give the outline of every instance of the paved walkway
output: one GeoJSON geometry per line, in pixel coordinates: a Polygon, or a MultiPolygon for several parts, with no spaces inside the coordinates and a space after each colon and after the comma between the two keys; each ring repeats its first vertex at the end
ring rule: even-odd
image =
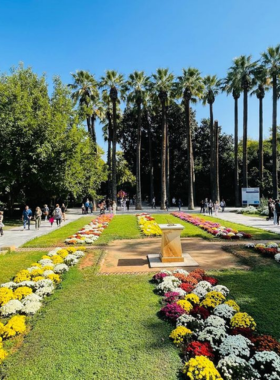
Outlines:
{"type": "MultiPolygon", "coordinates": [[[[0,235],[0,250],[1,252],[1,247],[5,247],[10,246],[19,247],[28,241],[40,236],[44,235],[56,230],[58,228],[55,223],[51,226],[49,221],[42,221],[41,227],[39,230],[35,230],[35,226],[32,221],[30,229],[23,230],[23,227],[21,226],[16,227],[9,230],[4,231],[4,235],[1,237],[0,235]]],[[[66,215],[66,221],[62,223],[62,227],[63,226],[81,217],[80,210],[74,209],[70,209],[66,215]]],[[[84,215],[87,216],[89,215],[84,215]]],[[[5,219],[4,222],[5,224],[5,219]]]]}

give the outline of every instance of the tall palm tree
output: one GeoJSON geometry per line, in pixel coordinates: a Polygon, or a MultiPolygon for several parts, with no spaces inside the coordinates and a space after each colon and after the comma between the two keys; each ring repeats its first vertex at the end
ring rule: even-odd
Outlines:
{"type": "Polygon", "coordinates": [[[159,99],[161,103],[162,113],[162,138],[161,161],[161,209],[164,210],[165,208],[165,202],[167,198],[166,187],[166,153],[167,131],[167,112],[168,98],[171,92],[173,84],[174,76],[168,69],[158,68],[155,74],[152,74],[152,88],[155,93],[157,93],[159,99]]]}
{"type": "Polygon", "coordinates": [[[149,86],[149,77],[145,76],[144,72],[136,71],[130,74],[126,83],[128,88],[129,93],[127,97],[127,101],[137,105],[137,139],[136,162],[136,210],[142,210],[141,182],[141,139],[142,117],[142,110],[141,105],[143,102],[143,94],[149,86]]]}
{"type": "Polygon", "coordinates": [[[183,75],[178,77],[174,87],[175,92],[178,97],[183,98],[185,113],[185,122],[187,134],[187,145],[188,155],[187,159],[188,175],[188,209],[194,210],[194,191],[193,187],[194,179],[193,181],[194,169],[193,149],[192,142],[192,132],[190,124],[190,102],[195,103],[202,97],[204,87],[201,75],[198,69],[190,67],[187,69],[183,69],[183,75]]]}
{"type": "Polygon", "coordinates": [[[117,134],[117,113],[118,91],[122,100],[125,98],[126,88],[123,75],[114,70],[107,70],[105,74],[101,79],[99,83],[99,87],[103,89],[103,91],[107,91],[108,94],[112,103],[113,113],[113,122],[112,145],[112,199],[117,202],[117,189],[116,166],[116,156],[117,134]]]}
{"type": "Polygon", "coordinates": [[[238,99],[240,98],[241,90],[241,83],[239,75],[239,71],[238,60],[234,59],[234,64],[229,69],[226,78],[221,81],[221,90],[227,93],[227,95],[232,94],[234,101],[234,160],[235,164],[234,177],[235,199],[235,206],[239,207],[241,205],[240,200],[240,193],[239,174],[238,151],[238,99]]]}
{"type": "Polygon", "coordinates": [[[257,88],[252,91],[250,95],[256,95],[259,101],[259,177],[261,194],[262,194],[263,182],[263,171],[264,167],[263,148],[263,100],[265,96],[265,92],[269,90],[269,79],[267,76],[267,69],[262,65],[258,65],[253,72],[254,77],[257,87],[257,88]]]}
{"type": "Polygon", "coordinates": [[[211,197],[213,201],[220,200],[217,198],[219,191],[219,181],[218,174],[216,169],[217,165],[215,162],[217,155],[215,153],[216,145],[215,140],[216,132],[214,129],[213,108],[213,104],[217,95],[218,95],[220,88],[220,82],[215,74],[213,77],[209,75],[203,78],[204,89],[203,102],[204,105],[209,104],[210,116],[210,175],[211,193],[211,197]]]}
{"type": "Polygon", "coordinates": [[[67,85],[73,90],[72,95],[74,102],[79,104],[80,111],[83,117],[84,115],[87,122],[88,132],[94,143],[96,145],[95,121],[97,117],[101,116],[102,112],[101,105],[99,101],[99,97],[98,86],[97,82],[92,74],[87,71],[80,70],[75,73],[71,73],[74,80],[73,84],[67,85]]]}
{"type": "Polygon", "coordinates": [[[263,66],[267,69],[268,77],[272,80],[273,98],[272,126],[272,151],[273,169],[272,173],[273,181],[273,195],[274,199],[278,199],[278,168],[277,145],[277,101],[279,94],[278,86],[279,84],[278,78],[280,73],[280,43],[275,48],[271,47],[268,48],[267,51],[261,54],[263,66]]]}

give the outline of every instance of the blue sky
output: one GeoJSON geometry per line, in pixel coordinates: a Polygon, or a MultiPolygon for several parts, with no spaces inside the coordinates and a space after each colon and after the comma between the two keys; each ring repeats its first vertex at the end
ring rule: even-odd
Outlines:
{"type": "MultiPolygon", "coordinates": [[[[71,73],[78,69],[89,70],[99,78],[106,69],[115,69],[126,75],[135,70],[143,70],[149,75],[159,67],[168,67],[175,75],[179,75],[183,67],[194,66],[201,70],[202,75],[215,74],[223,78],[234,57],[244,54],[252,54],[254,59],[258,59],[261,53],[269,46],[274,46],[280,42],[280,0],[274,0],[147,0],[55,0],[0,0],[0,71],[4,72],[21,61],[30,66],[39,74],[46,73],[49,80],[55,75],[60,75],[65,84],[71,82],[71,73]]],[[[214,105],[214,116],[226,133],[233,133],[233,101],[231,96],[219,95],[214,105]]],[[[249,137],[258,138],[258,103],[256,98],[250,98],[249,103],[249,137]]],[[[265,136],[269,135],[272,114],[271,93],[268,93],[264,101],[264,114],[265,136]]],[[[198,104],[196,108],[198,121],[204,117],[208,117],[208,108],[198,104]]],[[[242,101],[240,101],[240,117],[239,121],[240,137],[242,130],[242,101]]],[[[104,146],[99,127],[97,133],[99,145],[104,146]]]]}

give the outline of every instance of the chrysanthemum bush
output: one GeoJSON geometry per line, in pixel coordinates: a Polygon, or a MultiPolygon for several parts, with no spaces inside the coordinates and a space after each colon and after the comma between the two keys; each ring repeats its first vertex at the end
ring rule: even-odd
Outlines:
{"type": "Polygon", "coordinates": [[[73,248],[67,249],[56,248],[45,255],[36,263],[32,263],[30,267],[25,270],[19,271],[14,277],[12,281],[0,285],[0,316],[2,320],[0,318],[0,365],[9,353],[3,348],[3,342],[18,335],[23,334],[27,331],[26,320],[26,316],[31,316],[37,313],[43,305],[43,298],[49,296],[54,292],[55,288],[62,280],[61,275],[69,270],[69,267],[78,263],[79,259],[85,255],[85,247],[73,248]]]}
{"type": "Polygon", "coordinates": [[[64,242],[70,245],[83,244],[92,244],[97,240],[104,230],[106,228],[107,228],[110,222],[114,216],[113,214],[108,214],[106,215],[102,215],[97,218],[93,220],[88,224],[86,225],[80,230],[77,233],[70,236],[64,242]]]}
{"type": "Polygon", "coordinates": [[[246,244],[245,247],[253,249],[252,248],[256,251],[264,255],[275,259],[277,261],[276,262],[280,263],[280,247],[277,243],[273,242],[269,242],[265,244],[264,243],[260,243],[254,244],[255,243],[246,244]]]}
{"type": "Polygon", "coordinates": [[[228,288],[219,284],[215,278],[206,275],[204,271],[199,268],[189,273],[184,270],[162,271],[153,276],[153,281],[156,285],[156,292],[162,296],[162,306],[159,315],[175,327],[168,337],[180,348],[183,361],[182,373],[184,378],[192,380],[198,379],[203,380],[248,380],[265,379],[269,380],[280,379],[280,343],[270,335],[258,335],[256,323],[252,317],[240,308],[238,304],[232,299],[228,298],[230,292],[228,288]],[[197,280],[196,284],[192,284],[193,279],[197,280]]]}
{"type": "Polygon", "coordinates": [[[162,232],[160,228],[154,218],[150,214],[146,213],[142,213],[136,215],[139,227],[142,233],[146,236],[161,236],[162,234],[162,232]]]}
{"type": "Polygon", "coordinates": [[[191,215],[184,212],[173,212],[172,215],[192,224],[196,226],[217,237],[228,240],[231,239],[248,239],[252,238],[252,235],[223,226],[218,223],[209,221],[203,218],[196,216],[191,215]]]}

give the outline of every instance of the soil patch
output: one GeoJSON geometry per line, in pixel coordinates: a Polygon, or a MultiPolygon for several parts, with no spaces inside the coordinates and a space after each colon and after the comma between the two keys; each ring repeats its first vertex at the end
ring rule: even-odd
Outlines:
{"type": "Polygon", "coordinates": [[[79,270],[80,268],[81,270],[85,268],[90,267],[96,264],[96,258],[94,253],[88,253],[81,262],[79,266],[79,270]]]}

